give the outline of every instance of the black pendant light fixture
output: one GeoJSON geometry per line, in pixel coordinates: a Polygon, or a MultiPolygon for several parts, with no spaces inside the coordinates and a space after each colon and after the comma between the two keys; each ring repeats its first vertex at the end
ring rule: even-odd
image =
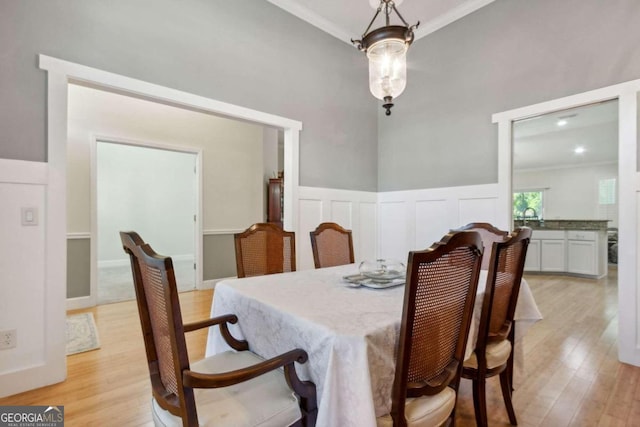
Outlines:
{"type": "Polygon", "coordinates": [[[366,53],[369,61],[369,85],[371,93],[377,98],[384,101],[383,107],[386,111],[386,116],[390,115],[393,104],[393,99],[401,94],[406,86],[406,53],[414,38],[414,30],[419,26],[419,22],[412,26],[409,25],[398,11],[393,0],[380,0],[376,13],[366,29],[360,40],[350,40],[358,49],[366,53]],[[369,31],[379,15],[384,15],[385,25],[379,28],[369,31]],[[391,16],[393,11],[404,25],[391,25],[391,16]]]}

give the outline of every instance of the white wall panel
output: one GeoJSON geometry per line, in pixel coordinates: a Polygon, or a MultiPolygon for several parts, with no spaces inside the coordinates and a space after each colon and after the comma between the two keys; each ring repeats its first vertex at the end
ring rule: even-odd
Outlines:
{"type": "Polygon", "coordinates": [[[359,207],[359,223],[358,234],[354,229],[354,259],[358,263],[364,260],[377,259],[377,204],[362,202],[359,207]]]}
{"type": "Polygon", "coordinates": [[[447,204],[446,200],[418,200],[415,205],[416,217],[414,249],[425,249],[431,246],[435,242],[439,241],[449,230],[449,225],[450,221],[447,212],[447,204]]]}
{"type": "Polygon", "coordinates": [[[297,231],[297,270],[314,268],[313,260],[310,243],[309,232],[313,230],[322,222],[335,222],[348,229],[352,230],[355,260],[357,262],[363,259],[375,259],[377,252],[377,193],[312,187],[299,187],[298,210],[299,219],[297,231]]]}
{"type": "Polygon", "coordinates": [[[496,196],[491,198],[461,198],[459,201],[459,212],[458,216],[460,225],[464,225],[473,222],[485,222],[494,223],[497,216],[497,200],[496,196]]]}
{"type": "Polygon", "coordinates": [[[7,371],[20,370],[35,365],[41,365],[44,361],[45,324],[44,315],[45,311],[44,298],[46,294],[44,277],[45,223],[45,185],[4,183],[0,183],[0,225],[0,240],[3,244],[0,248],[0,271],[2,271],[2,285],[0,289],[0,330],[17,329],[18,344],[16,348],[0,352],[0,374],[7,371]],[[38,226],[21,226],[21,207],[30,207],[38,210],[37,214],[38,226]]]}
{"type": "Polygon", "coordinates": [[[380,215],[378,223],[379,235],[379,257],[392,257],[406,262],[409,250],[419,250],[427,248],[439,240],[451,230],[471,222],[489,222],[503,229],[510,229],[510,225],[501,223],[497,212],[497,201],[498,187],[495,183],[486,185],[466,186],[378,193],[380,215]]]}
{"type": "Polygon", "coordinates": [[[299,201],[299,215],[298,230],[296,230],[296,251],[297,249],[296,262],[297,270],[314,269],[313,257],[310,242],[309,232],[313,230],[322,222],[323,214],[323,200],[304,199],[299,201]]]}
{"type": "Polygon", "coordinates": [[[16,348],[0,351],[0,398],[9,395],[61,381],[65,373],[64,356],[57,353],[64,352],[64,329],[52,327],[59,320],[64,322],[64,311],[63,300],[49,278],[57,273],[49,262],[57,256],[47,251],[47,240],[52,237],[49,231],[49,214],[46,201],[50,198],[57,200],[50,192],[48,164],[44,163],[0,159],[0,252],[0,271],[2,275],[0,282],[0,330],[17,330],[16,348]],[[21,208],[34,208],[37,225],[23,225],[21,208]]]}
{"type": "Polygon", "coordinates": [[[405,262],[407,258],[408,249],[407,240],[409,224],[407,220],[407,202],[399,201],[394,202],[384,202],[379,205],[380,217],[379,227],[380,233],[379,245],[380,243],[379,253],[381,258],[390,258],[399,260],[405,262]]]}
{"type": "Polygon", "coordinates": [[[351,229],[353,221],[352,213],[353,201],[331,200],[331,221],[336,223],[347,229],[351,229]]]}

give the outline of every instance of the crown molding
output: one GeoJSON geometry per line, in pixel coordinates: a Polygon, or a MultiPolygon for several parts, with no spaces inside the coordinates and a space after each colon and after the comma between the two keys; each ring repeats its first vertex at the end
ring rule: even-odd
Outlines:
{"type": "MultiPolygon", "coordinates": [[[[301,19],[327,33],[350,45],[353,34],[350,34],[342,28],[304,6],[300,4],[295,0],[266,0],[276,6],[301,19]]],[[[430,20],[422,22],[419,28],[415,30],[415,40],[419,39],[438,30],[491,3],[496,0],[468,0],[444,14],[430,20]]]]}

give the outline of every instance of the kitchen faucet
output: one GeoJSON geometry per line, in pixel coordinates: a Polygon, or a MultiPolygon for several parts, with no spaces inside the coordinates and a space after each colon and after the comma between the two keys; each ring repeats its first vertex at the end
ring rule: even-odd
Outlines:
{"type": "Polygon", "coordinates": [[[535,209],[531,207],[527,207],[527,208],[523,210],[522,214],[523,220],[523,225],[527,226],[526,225],[527,221],[527,212],[532,211],[533,213],[534,214],[530,217],[529,218],[533,219],[537,219],[537,213],[535,209]]]}

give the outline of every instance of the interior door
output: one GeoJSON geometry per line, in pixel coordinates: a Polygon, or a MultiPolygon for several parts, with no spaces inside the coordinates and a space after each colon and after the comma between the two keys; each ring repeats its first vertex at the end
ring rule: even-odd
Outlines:
{"type": "Polygon", "coordinates": [[[135,230],[157,253],[172,257],[179,291],[195,289],[197,187],[196,170],[196,154],[192,153],[103,141],[96,143],[97,233],[98,304],[134,298],[131,282],[131,273],[128,258],[122,249],[118,231],[135,230]]]}

